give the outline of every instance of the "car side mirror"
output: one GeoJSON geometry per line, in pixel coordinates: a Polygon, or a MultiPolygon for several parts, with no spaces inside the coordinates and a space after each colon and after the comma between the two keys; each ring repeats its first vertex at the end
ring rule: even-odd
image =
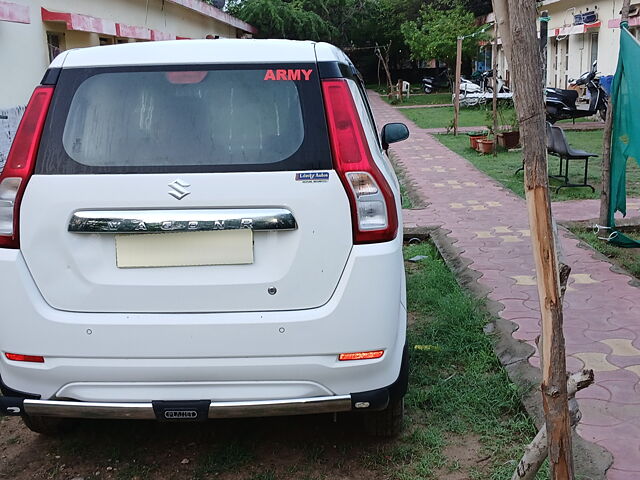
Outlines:
{"type": "Polygon", "coordinates": [[[402,123],[390,123],[385,125],[382,129],[381,138],[382,136],[382,145],[384,150],[388,150],[389,144],[405,140],[409,137],[409,131],[406,125],[402,123]]]}

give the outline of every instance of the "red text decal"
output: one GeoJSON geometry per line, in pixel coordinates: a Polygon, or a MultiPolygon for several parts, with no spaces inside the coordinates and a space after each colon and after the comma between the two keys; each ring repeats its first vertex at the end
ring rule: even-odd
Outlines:
{"type": "Polygon", "coordinates": [[[302,80],[309,81],[312,71],[312,69],[307,70],[303,69],[279,69],[273,70],[271,69],[266,71],[265,75],[264,80],[290,80],[297,81],[302,80]]]}

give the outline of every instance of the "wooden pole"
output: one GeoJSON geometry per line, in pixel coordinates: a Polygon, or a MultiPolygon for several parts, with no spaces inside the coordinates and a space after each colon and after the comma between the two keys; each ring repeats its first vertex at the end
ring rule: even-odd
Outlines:
{"type": "Polygon", "coordinates": [[[566,380],[566,363],[563,330],[563,317],[558,258],[554,238],[548,183],[545,130],[545,112],[542,87],[542,64],[537,36],[535,19],[537,15],[535,3],[516,0],[493,0],[502,40],[508,56],[509,65],[515,80],[515,105],[519,119],[522,138],[525,175],[525,188],[535,266],[536,270],[542,329],[541,341],[542,377],[541,387],[548,442],[549,461],[552,480],[574,480],[573,468],[572,447],[566,380]],[[504,29],[504,20],[499,16],[501,12],[507,15],[510,25],[508,30],[504,29]]]}
{"type": "MultiPolygon", "coordinates": [[[[603,152],[601,165],[602,177],[601,182],[600,209],[598,225],[609,226],[609,212],[611,203],[610,192],[610,178],[611,156],[611,146],[613,123],[614,105],[610,96],[609,98],[603,136],[603,152]]],[[[621,22],[628,22],[630,5],[630,0],[623,0],[623,4],[621,14],[621,22]]]]}
{"type": "Polygon", "coordinates": [[[601,168],[602,176],[601,181],[600,204],[600,208],[598,224],[604,226],[609,226],[610,194],[610,182],[611,144],[613,121],[613,112],[614,108],[613,103],[609,98],[603,136],[603,153],[601,163],[601,168]]]}
{"type": "Polygon", "coordinates": [[[494,142],[493,145],[493,156],[497,157],[497,137],[496,137],[498,129],[497,102],[498,84],[497,80],[498,76],[497,68],[498,68],[497,56],[498,46],[497,44],[498,40],[498,31],[497,22],[494,22],[494,40],[492,43],[492,59],[493,97],[492,101],[493,117],[494,142]]]}
{"type": "Polygon", "coordinates": [[[543,88],[547,85],[547,55],[548,33],[548,11],[545,10],[540,13],[540,52],[542,60],[543,74],[543,88]]]}
{"type": "Polygon", "coordinates": [[[454,93],[454,135],[458,134],[460,99],[461,68],[462,60],[462,45],[463,37],[458,37],[457,40],[456,66],[455,77],[455,81],[453,89],[454,93]]]}

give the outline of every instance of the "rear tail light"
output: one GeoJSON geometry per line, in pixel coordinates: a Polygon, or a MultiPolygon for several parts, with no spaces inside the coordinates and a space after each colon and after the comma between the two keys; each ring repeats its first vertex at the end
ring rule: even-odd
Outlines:
{"type": "Polygon", "coordinates": [[[346,190],[351,207],[354,243],[359,244],[389,241],[396,237],[398,226],[395,198],[390,186],[374,162],[347,80],[343,79],[331,79],[322,81],[325,107],[335,168],[346,190]]]}
{"type": "Polygon", "coordinates": [[[19,248],[19,217],[20,203],[28,181],[33,172],[37,152],[48,109],[53,93],[53,87],[41,87],[36,88],[26,109],[13,141],[5,166],[0,175],[0,248],[19,248]]]}

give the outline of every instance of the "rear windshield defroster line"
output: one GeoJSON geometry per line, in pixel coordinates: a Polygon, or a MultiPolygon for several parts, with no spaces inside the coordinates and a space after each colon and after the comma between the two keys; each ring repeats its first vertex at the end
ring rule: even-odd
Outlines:
{"type": "Polygon", "coordinates": [[[37,174],[161,173],[325,170],[332,167],[319,78],[315,64],[253,64],[249,65],[202,65],[68,69],[61,72],[43,134],[36,167],[37,174]]]}

